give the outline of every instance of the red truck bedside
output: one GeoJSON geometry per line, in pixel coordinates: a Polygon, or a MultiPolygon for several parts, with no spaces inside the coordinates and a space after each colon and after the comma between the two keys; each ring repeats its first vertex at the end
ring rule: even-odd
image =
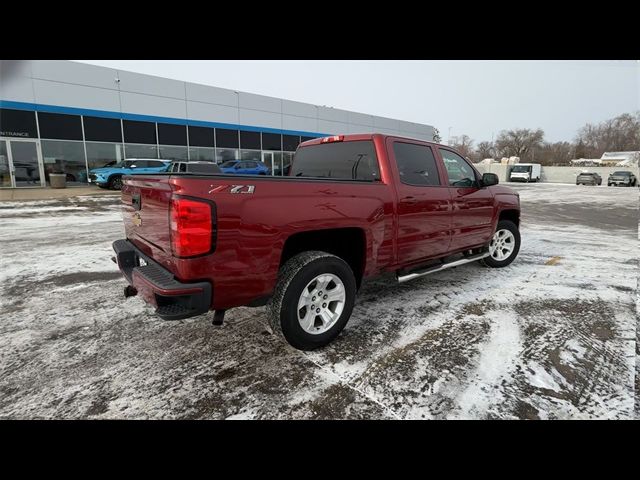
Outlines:
{"type": "Polygon", "coordinates": [[[214,323],[220,323],[227,308],[266,305],[274,328],[294,347],[307,350],[326,345],[340,333],[351,315],[357,291],[364,279],[387,272],[394,272],[400,282],[480,259],[488,267],[504,267],[518,255],[520,207],[518,193],[499,185],[496,174],[481,174],[452,148],[415,139],[376,134],[330,136],[301,143],[296,152],[287,177],[277,177],[176,173],[124,176],[122,192],[123,214],[127,238],[114,243],[118,265],[130,284],[124,291],[127,296],[139,294],[165,319],[180,319],[216,310],[214,323]]]}

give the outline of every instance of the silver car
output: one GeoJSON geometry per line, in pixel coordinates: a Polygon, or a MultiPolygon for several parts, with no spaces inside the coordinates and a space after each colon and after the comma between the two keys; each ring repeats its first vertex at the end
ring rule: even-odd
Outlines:
{"type": "Polygon", "coordinates": [[[608,180],[608,186],[623,186],[632,187],[637,185],[637,180],[633,172],[629,171],[616,171],[609,175],[608,180]]]}
{"type": "Polygon", "coordinates": [[[576,179],[576,185],[602,185],[602,179],[600,175],[594,172],[583,172],[578,175],[576,179]]]}

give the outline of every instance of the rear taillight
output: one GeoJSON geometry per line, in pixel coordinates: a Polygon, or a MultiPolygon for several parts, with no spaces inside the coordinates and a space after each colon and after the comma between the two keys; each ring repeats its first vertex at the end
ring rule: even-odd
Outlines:
{"type": "Polygon", "coordinates": [[[210,253],[215,247],[215,207],[212,203],[184,197],[175,196],[171,198],[170,213],[170,228],[172,252],[176,257],[190,257],[210,253]]]}

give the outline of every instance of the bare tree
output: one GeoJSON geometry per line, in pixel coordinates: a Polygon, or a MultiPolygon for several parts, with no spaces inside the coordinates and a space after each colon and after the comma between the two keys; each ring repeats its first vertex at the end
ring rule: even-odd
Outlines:
{"type": "Polygon", "coordinates": [[[495,145],[498,155],[505,157],[517,156],[524,160],[531,160],[532,156],[531,153],[537,148],[541,146],[544,138],[544,131],[541,129],[532,130],[528,129],[517,129],[515,130],[504,130],[500,132],[496,140],[495,145]]]}
{"type": "Polygon", "coordinates": [[[595,125],[593,124],[587,124],[579,130],[576,140],[576,156],[579,158],[600,158],[605,151],[629,151],[640,150],[640,111],[636,111],[634,114],[626,113],[612,119],[607,120],[595,125]]]}
{"type": "Polygon", "coordinates": [[[439,130],[436,128],[434,128],[433,138],[433,142],[437,143],[441,143],[442,141],[439,130]]]}
{"type": "Polygon", "coordinates": [[[465,157],[470,157],[473,152],[473,145],[474,141],[468,135],[464,134],[460,136],[452,137],[452,141],[450,145],[463,155],[465,157]]]}
{"type": "Polygon", "coordinates": [[[483,141],[478,144],[476,148],[474,156],[477,161],[480,161],[486,158],[495,158],[495,147],[493,143],[488,141],[483,141]]]}
{"type": "Polygon", "coordinates": [[[535,149],[535,162],[544,165],[568,165],[574,152],[575,146],[568,142],[557,142],[553,143],[545,143],[541,146],[535,149]]]}

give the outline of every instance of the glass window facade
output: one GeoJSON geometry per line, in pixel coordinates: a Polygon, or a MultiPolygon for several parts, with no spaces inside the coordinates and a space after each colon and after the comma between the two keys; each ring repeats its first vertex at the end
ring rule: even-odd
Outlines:
{"type": "Polygon", "coordinates": [[[215,148],[197,147],[189,147],[189,159],[193,161],[208,161],[215,162],[215,148]]]}
{"type": "Polygon", "coordinates": [[[126,144],[125,145],[125,158],[158,158],[158,147],[155,145],[126,144]]]}
{"type": "Polygon", "coordinates": [[[286,151],[294,152],[297,148],[297,147],[300,142],[300,138],[299,136],[287,135],[283,135],[283,150],[286,151]]]}
{"type": "Polygon", "coordinates": [[[242,150],[241,153],[241,160],[246,160],[261,161],[261,159],[262,155],[260,150],[242,150]]]}
{"type": "Polygon", "coordinates": [[[38,138],[36,120],[36,114],[34,111],[30,111],[7,109],[0,109],[0,136],[3,137],[30,138],[38,138]]]}
{"type": "Polygon", "coordinates": [[[239,154],[239,150],[235,149],[226,149],[216,148],[216,163],[222,163],[231,160],[237,160],[240,158],[239,154]]]}
{"type": "Polygon", "coordinates": [[[41,139],[54,139],[83,141],[81,117],[77,115],[58,114],[56,113],[38,112],[38,122],[41,139]]]}
{"type": "Polygon", "coordinates": [[[113,142],[122,143],[122,127],[120,119],[104,118],[98,117],[84,116],[83,118],[85,141],[108,142],[113,142]]]}
{"type": "MultiPolygon", "coordinates": [[[[15,137],[22,140],[34,139],[31,146],[37,150],[35,140],[40,138],[40,154],[36,160],[37,170],[45,172],[45,180],[48,185],[50,173],[61,171],[67,174],[68,186],[87,184],[88,170],[103,167],[127,158],[146,159],[163,159],[177,161],[206,161],[221,163],[233,160],[265,162],[274,175],[288,174],[294,152],[300,143],[312,137],[227,128],[182,125],[169,123],[128,120],[101,116],[19,110],[2,108],[0,112],[0,137],[10,140],[15,137]]],[[[17,184],[8,170],[8,155],[0,151],[0,187],[10,187],[17,184]]],[[[0,146],[8,147],[1,140],[0,146]]]]}
{"type": "Polygon", "coordinates": [[[159,145],[159,158],[163,159],[172,160],[188,160],[188,148],[185,146],[175,146],[159,145]]]}
{"type": "Polygon", "coordinates": [[[85,155],[83,142],[72,141],[42,140],[41,143],[45,174],[45,179],[48,185],[50,173],[65,173],[67,176],[67,183],[71,185],[87,184],[87,175],[85,155]]]}
{"type": "Polygon", "coordinates": [[[282,135],[280,134],[266,133],[262,133],[262,149],[265,150],[279,151],[282,150],[282,135]]]}
{"type": "Polygon", "coordinates": [[[11,187],[11,180],[9,164],[7,142],[3,140],[0,140],[0,187],[11,187]]]}
{"type": "Polygon", "coordinates": [[[246,131],[240,131],[240,147],[243,149],[257,150],[261,150],[261,137],[260,132],[246,131]]]}
{"type": "Polygon", "coordinates": [[[216,143],[216,147],[221,148],[233,148],[237,149],[239,146],[239,134],[238,130],[221,129],[217,128],[215,129],[216,143]]]}
{"type": "Polygon", "coordinates": [[[215,133],[214,128],[203,127],[193,126],[189,126],[188,129],[188,142],[190,146],[204,147],[215,147],[215,133]]]}
{"type": "Polygon", "coordinates": [[[86,149],[88,168],[91,169],[104,167],[113,162],[117,162],[124,159],[124,149],[122,143],[110,143],[86,142],[86,149]]]}
{"type": "Polygon", "coordinates": [[[187,146],[187,127],[183,125],[157,123],[158,133],[158,143],[162,145],[172,145],[187,146]]]}
{"type": "Polygon", "coordinates": [[[150,144],[157,145],[156,130],[156,124],[151,122],[136,121],[128,120],[123,120],[122,124],[123,124],[124,139],[125,143],[150,144]]]}

